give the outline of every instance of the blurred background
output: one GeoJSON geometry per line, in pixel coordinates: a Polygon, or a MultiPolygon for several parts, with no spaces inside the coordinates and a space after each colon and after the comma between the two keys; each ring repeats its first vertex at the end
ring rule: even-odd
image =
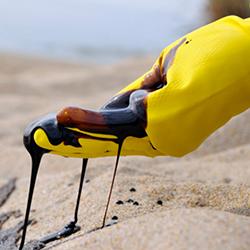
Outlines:
{"type": "Polygon", "coordinates": [[[5,51],[37,55],[55,58],[60,58],[72,61],[81,61],[97,63],[111,63],[130,56],[139,56],[147,54],[158,54],[166,45],[188,32],[206,23],[226,15],[235,14],[243,17],[250,16],[249,0],[164,0],[121,0],[117,1],[113,0],[70,0],[45,0],[41,1],[25,0],[0,0],[0,51],[5,51]]]}

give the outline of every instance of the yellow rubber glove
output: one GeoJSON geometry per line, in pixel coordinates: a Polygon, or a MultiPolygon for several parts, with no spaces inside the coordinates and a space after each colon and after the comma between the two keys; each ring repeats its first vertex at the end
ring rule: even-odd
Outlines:
{"type": "MultiPolygon", "coordinates": [[[[153,146],[162,153],[166,155],[177,156],[182,156],[196,149],[208,136],[234,116],[242,112],[250,107],[250,18],[245,20],[235,16],[229,16],[212,23],[190,33],[181,38],[163,50],[155,65],[160,65],[161,71],[165,68],[166,74],[166,86],[150,93],[146,98],[147,108],[147,123],[146,132],[153,146]]],[[[120,92],[121,93],[134,89],[141,88],[143,80],[153,69],[150,72],[143,76],[120,92]]]]}

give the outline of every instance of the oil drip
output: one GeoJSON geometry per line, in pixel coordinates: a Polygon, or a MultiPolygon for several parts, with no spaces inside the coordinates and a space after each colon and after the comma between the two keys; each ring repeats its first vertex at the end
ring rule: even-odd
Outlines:
{"type": "Polygon", "coordinates": [[[29,217],[32,200],[33,195],[36,181],[37,176],[41,160],[43,154],[44,153],[39,150],[38,151],[34,150],[32,154],[31,152],[32,165],[31,174],[29,191],[27,205],[26,210],[24,223],[22,237],[21,242],[19,248],[19,250],[22,250],[23,247],[25,242],[27,228],[29,220],[29,217]]]}
{"type": "MultiPolygon", "coordinates": [[[[28,223],[29,225],[29,217],[35,185],[40,164],[42,157],[45,152],[38,147],[34,147],[33,150],[29,150],[31,156],[32,162],[30,185],[28,198],[26,211],[21,242],[18,250],[22,250],[24,246],[28,223]]],[[[68,224],[62,229],[54,233],[48,235],[42,238],[39,242],[46,244],[53,241],[69,236],[80,230],[80,227],[76,225],[78,218],[78,213],[82,188],[86,171],[88,159],[83,159],[81,176],[79,188],[76,205],[75,209],[74,220],[68,224]]],[[[103,219],[102,227],[98,228],[99,229],[105,227],[105,222],[109,206],[113,188],[119,162],[122,146],[124,139],[120,138],[118,145],[118,149],[117,154],[115,166],[113,174],[112,181],[107,202],[103,219]]],[[[106,226],[109,226],[118,222],[113,222],[115,223],[107,224],[106,226]]]]}
{"type": "Polygon", "coordinates": [[[73,234],[81,229],[81,227],[76,225],[78,221],[78,213],[81,195],[82,191],[82,187],[84,182],[84,179],[86,171],[88,160],[89,159],[83,159],[82,165],[82,169],[79,187],[76,205],[75,209],[74,220],[69,223],[62,229],[54,233],[48,235],[42,238],[40,241],[41,242],[45,244],[63,238],[67,237],[73,234]]]}
{"type": "MultiPolygon", "coordinates": [[[[33,137],[34,131],[30,133],[25,134],[24,139],[24,143],[27,149],[30,154],[32,162],[31,174],[30,185],[26,210],[22,236],[21,242],[18,250],[22,250],[24,246],[28,223],[29,225],[29,217],[32,201],[32,199],[36,182],[38,172],[40,164],[43,154],[47,152],[36,145],[34,145],[34,141],[30,138],[33,137]]],[[[68,224],[61,230],[55,233],[49,235],[41,239],[39,242],[46,244],[49,242],[59,239],[63,237],[66,237],[80,230],[80,227],[76,225],[78,218],[78,213],[81,194],[87,165],[88,159],[83,159],[81,176],[76,205],[75,209],[74,220],[68,224]]]]}
{"type": "Polygon", "coordinates": [[[115,166],[114,170],[111,184],[109,193],[108,200],[106,206],[104,215],[103,219],[102,228],[106,227],[105,226],[105,223],[107,214],[110,201],[112,193],[113,188],[116,175],[119,162],[122,146],[123,142],[125,138],[121,138],[119,143],[118,145],[118,149],[117,153],[115,166]]]}

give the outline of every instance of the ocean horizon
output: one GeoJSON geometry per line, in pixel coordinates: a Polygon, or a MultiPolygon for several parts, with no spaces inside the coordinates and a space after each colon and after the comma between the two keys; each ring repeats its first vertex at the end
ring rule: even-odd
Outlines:
{"type": "Polygon", "coordinates": [[[118,1],[110,0],[103,1],[91,0],[82,1],[78,0],[60,0],[48,1],[50,0],[38,1],[27,0],[21,1],[15,0],[11,1],[3,0],[0,4],[1,13],[0,18],[0,51],[7,52],[43,56],[71,61],[79,61],[97,63],[111,63],[132,56],[139,56],[149,54],[157,54],[167,45],[179,37],[205,23],[204,16],[205,10],[204,6],[205,0],[192,0],[188,1],[182,0],[177,1],[171,0],[165,1],[157,0],[153,1],[145,0],[122,0],[118,1]]]}

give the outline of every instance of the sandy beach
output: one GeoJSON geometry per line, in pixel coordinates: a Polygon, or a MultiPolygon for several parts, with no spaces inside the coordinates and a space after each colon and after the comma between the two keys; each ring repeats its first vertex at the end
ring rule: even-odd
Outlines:
{"type": "MultiPolygon", "coordinates": [[[[198,150],[182,158],[160,157],[154,159],[143,157],[122,157],[120,163],[108,215],[108,221],[114,216],[118,216],[118,223],[109,227],[89,233],[86,233],[101,225],[115,162],[115,158],[90,159],[83,190],[79,216],[81,231],[68,238],[48,244],[44,249],[63,250],[69,249],[104,250],[114,249],[157,250],[207,249],[248,250],[250,245],[250,122],[250,109],[232,120],[206,140],[198,150]],[[137,191],[131,192],[131,187],[137,191]],[[120,205],[115,203],[122,200],[120,205]]],[[[119,90],[148,70],[156,59],[152,56],[128,59],[111,65],[77,64],[1,53],[0,61],[0,187],[13,178],[17,178],[16,188],[4,205],[0,208],[0,213],[20,209],[23,216],[11,216],[3,226],[3,230],[12,227],[24,218],[30,173],[30,158],[22,143],[23,130],[28,123],[45,114],[58,111],[63,107],[71,105],[93,109],[97,109],[119,90]]],[[[36,240],[49,233],[58,230],[72,219],[80,174],[81,160],[47,155],[43,159],[33,200],[31,218],[37,221],[28,228],[27,241],[36,240]]]]}

